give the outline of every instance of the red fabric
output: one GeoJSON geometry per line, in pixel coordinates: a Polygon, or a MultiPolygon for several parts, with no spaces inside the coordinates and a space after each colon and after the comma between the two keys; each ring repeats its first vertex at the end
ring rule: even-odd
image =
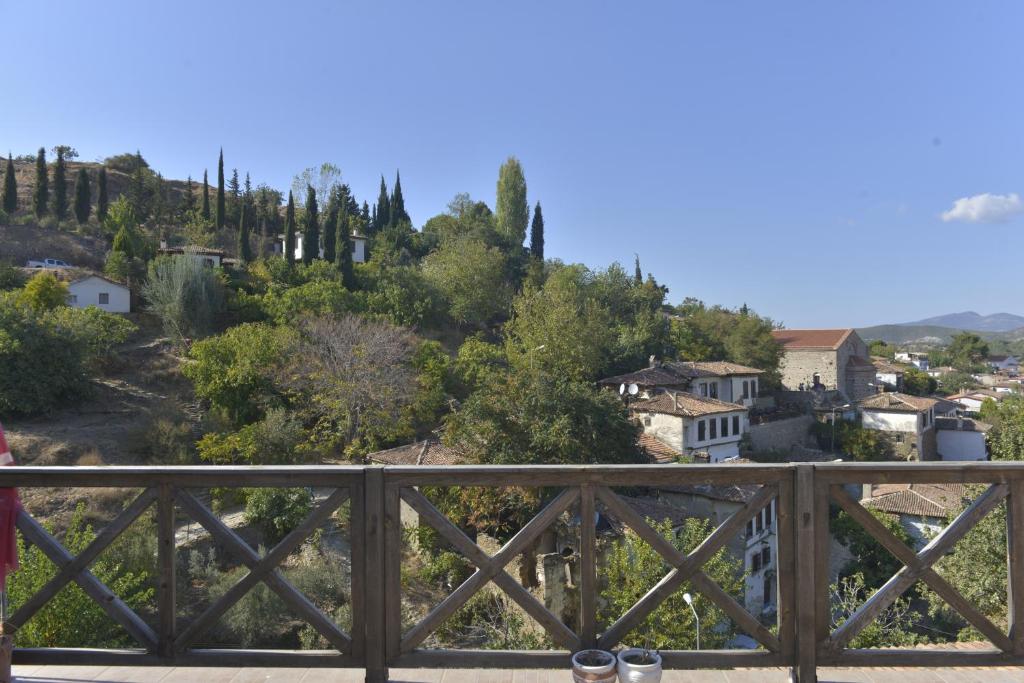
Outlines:
{"type": "MultiPolygon", "coordinates": [[[[22,508],[16,488],[0,488],[0,590],[6,590],[6,575],[18,569],[18,556],[16,536],[16,518],[22,508]]],[[[14,465],[4,434],[2,424],[0,424],[0,462],[4,465],[14,465]]]]}

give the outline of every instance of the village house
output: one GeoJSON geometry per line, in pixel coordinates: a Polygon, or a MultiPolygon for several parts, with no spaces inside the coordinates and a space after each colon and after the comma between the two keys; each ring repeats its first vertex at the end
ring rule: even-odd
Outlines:
{"type": "Polygon", "coordinates": [[[986,362],[991,368],[998,372],[1005,372],[1012,375],[1019,374],[1020,359],[1015,356],[1009,355],[990,355],[986,362]]]}
{"type": "Polygon", "coordinates": [[[954,401],[960,405],[965,413],[971,414],[975,414],[979,413],[983,404],[987,400],[992,400],[998,402],[1002,401],[1009,395],[989,389],[977,389],[961,392],[947,397],[949,400],[954,401]]]}
{"type": "Polygon", "coordinates": [[[949,516],[958,514],[971,497],[965,484],[883,484],[865,485],[861,503],[864,507],[886,513],[897,517],[901,526],[913,540],[917,550],[947,526],[949,516]]]}
{"type": "Polygon", "coordinates": [[[936,403],[935,399],[920,397],[894,392],[878,393],[860,401],[858,405],[862,427],[880,432],[885,436],[894,455],[901,460],[933,460],[937,458],[934,408],[936,403]]]}
{"type": "Polygon", "coordinates": [[[652,358],[649,367],[633,372],[606,378],[599,381],[600,386],[617,390],[623,385],[637,384],[640,398],[651,398],[663,391],[675,391],[686,392],[699,397],[716,399],[749,407],[753,405],[757,397],[762,370],[725,361],[656,361],[652,358]]]}
{"type": "Polygon", "coordinates": [[[902,363],[911,365],[920,370],[925,371],[929,370],[929,357],[927,353],[909,352],[896,352],[894,356],[895,361],[902,363]]]}
{"type": "MultiPolygon", "coordinates": [[[[360,234],[354,233],[350,235],[350,240],[352,247],[352,259],[353,263],[365,263],[367,259],[367,238],[360,234]]],[[[299,231],[295,236],[294,260],[297,262],[301,261],[303,257],[303,235],[299,231]]],[[[280,233],[273,246],[273,253],[284,256],[286,235],[280,233]]],[[[318,252],[319,257],[323,259],[324,253],[324,247],[321,245],[318,252]]]]}
{"type": "Polygon", "coordinates": [[[870,362],[867,345],[854,329],[835,329],[774,330],[771,334],[783,348],[784,354],[780,367],[783,388],[791,391],[826,390],[839,390],[851,401],[858,401],[875,393],[875,366],[870,362]]]}
{"type": "Polygon", "coordinates": [[[629,407],[631,416],[641,424],[644,433],[655,438],[681,455],[701,457],[706,456],[709,462],[715,463],[739,456],[739,445],[743,435],[749,428],[748,411],[744,406],[715,399],[696,396],[685,392],[667,391],[648,399],[644,399],[631,403],[629,407]]]}
{"type": "Polygon", "coordinates": [[[881,387],[888,391],[902,391],[903,387],[904,367],[900,366],[881,358],[872,358],[872,362],[875,368],[875,383],[877,387],[881,387]]]}
{"type": "Polygon", "coordinates": [[[988,459],[986,440],[987,433],[993,426],[972,418],[958,417],[935,417],[937,453],[942,461],[982,461],[988,459]]]}
{"type": "Polygon", "coordinates": [[[956,372],[956,369],[950,366],[939,366],[937,367],[931,367],[925,372],[931,377],[937,379],[951,373],[956,372]]]}
{"type": "Polygon", "coordinates": [[[214,268],[224,266],[225,254],[223,250],[219,249],[190,245],[184,246],[168,246],[166,241],[162,241],[157,253],[161,255],[173,256],[178,255],[186,255],[190,256],[204,266],[214,268]]]}
{"type": "Polygon", "coordinates": [[[68,304],[76,308],[85,308],[89,306],[95,306],[105,311],[115,313],[129,313],[131,309],[131,292],[129,288],[122,284],[99,275],[90,273],[71,280],[68,284],[69,297],[68,304]]]}

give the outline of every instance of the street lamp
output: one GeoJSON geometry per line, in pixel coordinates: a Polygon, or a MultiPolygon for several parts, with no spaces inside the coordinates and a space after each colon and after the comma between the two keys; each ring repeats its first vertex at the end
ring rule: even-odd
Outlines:
{"type": "Polygon", "coordinates": [[[831,434],[831,452],[834,453],[835,449],[835,427],[836,411],[849,409],[851,406],[850,404],[846,404],[839,407],[833,407],[831,410],[831,421],[832,425],[831,434]]]}
{"type": "Polygon", "coordinates": [[[696,649],[700,651],[700,622],[698,614],[694,607],[692,596],[688,593],[684,593],[682,597],[693,613],[696,623],[696,649]]]}

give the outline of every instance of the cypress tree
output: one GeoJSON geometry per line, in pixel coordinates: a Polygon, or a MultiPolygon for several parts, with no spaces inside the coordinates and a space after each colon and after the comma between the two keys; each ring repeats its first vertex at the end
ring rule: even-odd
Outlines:
{"type": "Polygon", "coordinates": [[[91,210],[91,201],[90,184],[88,174],[85,168],[81,167],[78,172],[76,180],[74,210],[77,222],[84,225],[88,220],[91,210]]]}
{"type": "Polygon", "coordinates": [[[218,182],[216,204],[216,225],[217,229],[223,228],[225,223],[225,199],[224,178],[223,151],[221,147],[218,163],[218,182]]]}
{"type": "Polygon", "coordinates": [[[532,256],[543,263],[544,257],[544,223],[540,201],[538,201],[535,207],[534,214],[531,226],[530,239],[530,251],[532,256]]]}
{"type": "Polygon", "coordinates": [[[499,178],[497,183],[496,220],[498,231],[514,244],[521,245],[525,239],[529,216],[529,209],[527,201],[527,187],[521,164],[515,157],[509,157],[499,170],[499,178]]]}
{"type": "Polygon", "coordinates": [[[106,220],[109,203],[107,185],[107,172],[105,166],[101,166],[99,170],[98,179],[98,190],[97,213],[97,218],[102,222],[106,220]]]}
{"type": "Polygon", "coordinates": [[[367,201],[364,200],[361,211],[362,220],[364,225],[369,229],[371,219],[371,215],[369,206],[367,201]]]}
{"type": "Polygon", "coordinates": [[[304,219],[302,262],[308,266],[315,259],[319,258],[320,238],[318,208],[314,187],[307,185],[306,209],[304,219]]]}
{"type": "Polygon", "coordinates": [[[34,212],[37,218],[45,216],[48,210],[49,197],[48,186],[48,178],[45,154],[45,148],[41,147],[37,153],[35,186],[33,196],[33,206],[34,212]]]}
{"type": "Polygon", "coordinates": [[[184,203],[184,209],[187,215],[192,213],[195,207],[195,202],[193,182],[190,174],[187,179],[184,203]]]}
{"type": "Polygon", "coordinates": [[[343,205],[340,211],[337,228],[336,239],[336,260],[342,273],[342,282],[346,289],[353,290],[355,286],[352,255],[352,248],[347,207],[343,205]]]}
{"type": "Polygon", "coordinates": [[[634,279],[636,284],[638,285],[642,284],[643,280],[641,267],[638,254],[635,254],[635,268],[634,279]]]}
{"type": "Polygon", "coordinates": [[[17,186],[13,161],[10,152],[6,166],[2,203],[4,211],[10,215],[16,211],[17,207],[17,186]]]}
{"type": "Polygon", "coordinates": [[[390,202],[385,181],[383,175],[381,178],[379,196],[377,201],[375,218],[374,231],[378,232],[391,224],[391,217],[390,202]]]}
{"type": "Polygon", "coordinates": [[[290,189],[289,193],[285,221],[286,224],[284,248],[286,261],[290,265],[294,263],[296,233],[295,210],[294,200],[292,191],[290,189]]]}
{"type": "Polygon", "coordinates": [[[340,197],[336,194],[332,193],[324,223],[324,232],[323,236],[324,250],[324,259],[330,263],[334,263],[336,259],[336,241],[339,211],[339,203],[340,197]]]}
{"type": "Polygon", "coordinates": [[[404,201],[400,181],[400,173],[396,171],[396,180],[390,204],[390,225],[396,225],[401,222],[410,220],[405,208],[404,201]]]}
{"type": "Polygon", "coordinates": [[[249,234],[247,225],[246,206],[243,202],[240,209],[240,216],[238,232],[238,257],[243,263],[247,263],[252,260],[252,256],[249,238],[249,234]]]}
{"type": "Polygon", "coordinates": [[[57,147],[54,173],[53,186],[54,195],[53,208],[55,217],[58,221],[62,221],[66,218],[68,206],[67,193],[67,186],[65,153],[63,147],[57,147]]]}
{"type": "Polygon", "coordinates": [[[146,183],[144,171],[145,167],[145,163],[140,152],[137,149],[132,183],[131,185],[129,198],[131,202],[137,218],[141,222],[145,221],[149,214],[149,208],[147,198],[146,183]]]}
{"type": "Polygon", "coordinates": [[[203,183],[203,190],[201,214],[204,220],[208,221],[210,218],[210,203],[208,177],[207,170],[204,168],[203,183]]]}

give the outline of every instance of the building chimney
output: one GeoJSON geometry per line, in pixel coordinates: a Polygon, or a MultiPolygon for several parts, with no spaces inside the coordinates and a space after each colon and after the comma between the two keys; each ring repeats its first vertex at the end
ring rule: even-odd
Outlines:
{"type": "Polygon", "coordinates": [[[677,397],[677,392],[672,390],[671,394],[673,401],[673,409],[678,411],[679,407],[677,397]]]}
{"type": "Polygon", "coordinates": [[[159,246],[160,244],[160,249],[167,249],[168,247],[168,243],[166,239],[167,238],[161,238],[160,241],[159,246]]]}
{"type": "Polygon", "coordinates": [[[655,354],[654,356],[653,354],[649,356],[649,368],[653,368],[658,366],[658,364],[655,354]]]}

